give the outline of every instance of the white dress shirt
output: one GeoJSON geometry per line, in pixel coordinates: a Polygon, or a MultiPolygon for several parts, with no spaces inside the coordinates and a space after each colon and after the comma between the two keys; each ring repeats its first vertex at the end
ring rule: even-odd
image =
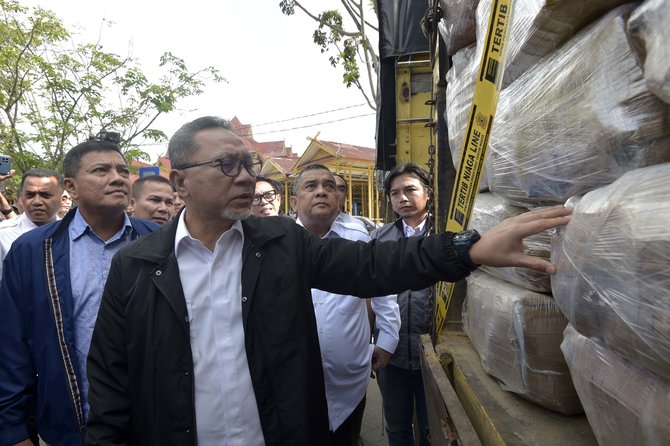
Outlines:
{"type": "Polygon", "coordinates": [[[7,255],[14,241],[21,235],[37,227],[38,226],[28,218],[27,214],[24,213],[14,218],[8,219],[0,222],[0,282],[2,277],[2,268],[4,259],[7,255]]]}
{"type": "Polygon", "coordinates": [[[246,446],[265,445],[245,350],[241,300],[242,296],[241,274],[242,268],[242,252],[244,236],[241,224],[238,220],[218,239],[213,253],[198,240],[191,237],[182,213],[179,218],[175,241],[175,253],[189,317],[190,340],[194,365],[195,402],[197,441],[200,446],[246,446]]]}
{"type": "MultiPolygon", "coordinates": [[[[333,432],[345,421],[361,401],[365,394],[370,377],[372,355],[375,345],[370,343],[371,332],[365,299],[352,296],[339,295],[312,288],[312,297],[322,358],[330,427],[333,432]]],[[[394,352],[399,339],[400,315],[396,295],[373,298],[371,304],[376,317],[376,325],[380,331],[377,341],[377,345],[390,353],[394,352]]],[[[331,228],[324,238],[339,237],[356,241],[370,241],[369,234],[358,221],[351,223],[336,219],[331,228]]]]}
{"type": "Polygon", "coordinates": [[[402,220],[403,227],[404,229],[404,233],[406,237],[411,237],[422,234],[427,220],[427,217],[423,219],[423,220],[416,228],[412,228],[412,227],[406,224],[404,220],[402,220]]]}

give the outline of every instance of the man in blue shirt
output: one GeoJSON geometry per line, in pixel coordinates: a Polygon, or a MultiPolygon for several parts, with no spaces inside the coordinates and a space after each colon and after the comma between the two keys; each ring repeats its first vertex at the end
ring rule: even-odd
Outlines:
{"type": "Polygon", "coordinates": [[[25,424],[30,411],[34,411],[40,437],[51,446],[84,444],[88,409],[87,394],[86,359],[101,297],[113,254],[132,240],[157,228],[153,223],[129,218],[124,212],[129,202],[131,182],[129,169],[118,146],[110,141],[90,140],[70,149],[64,160],[64,182],[66,190],[78,205],[60,221],[43,226],[25,234],[15,241],[4,263],[2,286],[0,290],[0,372],[0,444],[30,444],[25,424]],[[36,407],[29,409],[32,399],[36,407]]]}

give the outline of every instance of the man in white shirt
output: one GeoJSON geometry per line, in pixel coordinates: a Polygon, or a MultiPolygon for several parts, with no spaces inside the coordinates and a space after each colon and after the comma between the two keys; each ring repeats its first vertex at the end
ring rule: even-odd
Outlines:
{"type": "MultiPolygon", "coordinates": [[[[365,396],[371,370],[377,371],[386,365],[397,345],[399,337],[400,317],[395,295],[373,298],[371,305],[379,332],[376,345],[370,343],[370,329],[366,301],[354,296],[336,294],[312,288],[312,301],[315,313],[325,382],[332,446],[357,446],[365,405],[365,396]]],[[[336,218],[340,213],[335,178],[328,168],[322,165],[314,164],[305,168],[295,180],[290,204],[298,216],[297,223],[321,238],[344,238],[350,240],[368,242],[370,238],[366,230],[357,223],[349,224],[336,218]]]]}
{"type": "Polygon", "coordinates": [[[2,271],[2,263],[14,241],[22,234],[37,227],[57,220],[57,214],[61,204],[61,198],[64,188],[62,175],[54,170],[34,168],[27,171],[22,177],[18,195],[24,208],[24,213],[17,217],[0,222],[0,278],[2,271]]]}

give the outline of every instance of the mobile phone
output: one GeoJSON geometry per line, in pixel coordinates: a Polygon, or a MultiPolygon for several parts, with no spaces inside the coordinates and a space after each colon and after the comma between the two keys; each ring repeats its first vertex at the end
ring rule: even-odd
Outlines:
{"type": "Polygon", "coordinates": [[[10,156],[6,155],[0,155],[0,175],[5,175],[9,173],[12,167],[12,159],[10,156]]]}

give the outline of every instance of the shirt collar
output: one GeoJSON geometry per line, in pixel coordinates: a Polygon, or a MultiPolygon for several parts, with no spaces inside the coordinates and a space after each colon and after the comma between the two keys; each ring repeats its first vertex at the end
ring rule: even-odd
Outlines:
{"type": "Polygon", "coordinates": [[[409,237],[421,234],[423,233],[425,225],[427,220],[427,216],[423,220],[416,228],[412,228],[412,227],[406,224],[404,220],[402,220],[403,227],[403,231],[406,237],[409,237]]]}
{"type": "MultiPolygon", "coordinates": [[[[95,235],[95,232],[87,222],[81,213],[79,208],[77,208],[73,219],[69,227],[69,232],[72,240],[76,240],[83,236],[85,233],[90,232],[95,235]]],[[[132,225],[128,216],[125,212],[123,213],[124,219],[123,224],[121,228],[117,234],[132,229],[132,225]]],[[[111,240],[110,241],[116,238],[116,234],[111,240]]]]}
{"type": "MultiPolygon", "coordinates": [[[[181,244],[184,243],[194,242],[203,243],[192,237],[185,223],[185,210],[180,214],[176,230],[174,247],[175,256],[178,256],[181,244]]],[[[244,240],[244,233],[240,219],[235,221],[229,230],[223,233],[216,243],[219,244],[226,233],[227,234],[230,230],[234,230],[240,233],[243,242],[244,240]]]]}
{"type": "MultiPolygon", "coordinates": [[[[339,223],[337,219],[336,217],[336,219],[331,225],[331,226],[326,234],[322,237],[321,236],[322,239],[334,237],[340,237],[340,234],[338,234],[339,223]]],[[[300,221],[299,217],[296,217],[296,223],[304,228],[304,224],[300,221]]]]}

